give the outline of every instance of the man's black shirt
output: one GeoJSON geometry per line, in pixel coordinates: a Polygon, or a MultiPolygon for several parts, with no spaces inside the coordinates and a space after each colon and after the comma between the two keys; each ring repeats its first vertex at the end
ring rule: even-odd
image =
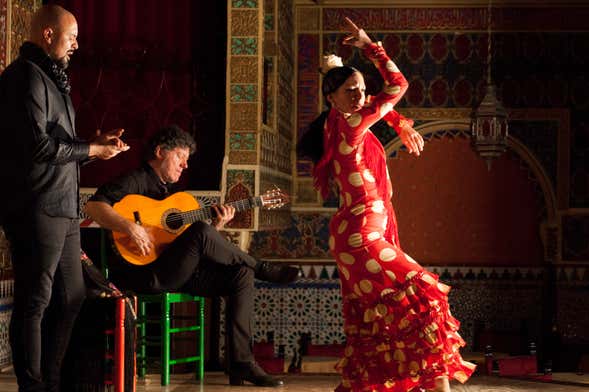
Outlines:
{"type": "Polygon", "coordinates": [[[173,184],[164,184],[150,165],[146,163],[139,168],[114,180],[99,187],[95,194],[90,199],[90,201],[100,201],[105,202],[112,206],[128,194],[137,194],[158,200],[163,200],[177,190],[173,184]]]}
{"type": "MultiPolygon", "coordinates": [[[[118,202],[127,195],[132,194],[137,194],[158,200],[162,200],[175,192],[177,187],[173,184],[164,184],[149,164],[145,163],[140,167],[99,187],[96,192],[88,201],[93,201],[104,202],[112,206],[118,202]]],[[[120,256],[111,254],[108,258],[111,275],[116,284],[118,282],[134,282],[133,287],[148,290],[154,285],[154,277],[150,270],[152,268],[139,267],[126,262],[120,256]]]]}

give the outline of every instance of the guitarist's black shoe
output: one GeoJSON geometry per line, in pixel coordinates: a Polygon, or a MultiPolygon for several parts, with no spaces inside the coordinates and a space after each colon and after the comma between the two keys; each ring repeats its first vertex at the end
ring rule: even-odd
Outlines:
{"type": "Polygon", "coordinates": [[[299,268],[281,263],[273,263],[265,261],[258,261],[255,270],[255,278],[273,283],[284,284],[292,283],[299,278],[301,273],[299,268]]]}
{"type": "Polygon", "coordinates": [[[253,362],[237,362],[233,364],[229,370],[229,377],[230,385],[234,386],[239,385],[243,385],[246,381],[261,387],[278,387],[284,384],[282,380],[274,378],[266,373],[257,363],[252,361],[253,362]]]}

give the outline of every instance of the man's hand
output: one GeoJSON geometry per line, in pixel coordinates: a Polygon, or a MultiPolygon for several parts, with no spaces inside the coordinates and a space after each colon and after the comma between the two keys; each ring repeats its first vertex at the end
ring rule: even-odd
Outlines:
{"type": "Polygon", "coordinates": [[[132,223],[128,226],[127,233],[132,241],[136,248],[135,250],[141,255],[144,256],[148,255],[154,248],[154,243],[152,238],[146,229],[142,226],[135,223],[129,222],[132,223]]]}
{"type": "Polygon", "coordinates": [[[230,205],[214,205],[213,208],[216,212],[216,216],[214,220],[213,226],[218,230],[222,229],[225,224],[233,219],[235,212],[235,208],[230,205]]]}
{"type": "Polygon", "coordinates": [[[409,153],[414,155],[419,156],[424,147],[424,141],[422,136],[409,125],[407,123],[401,130],[399,136],[404,145],[407,147],[409,153]]]}
{"type": "Polygon", "coordinates": [[[99,130],[96,131],[96,135],[94,139],[90,144],[90,148],[89,157],[105,160],[112,158],[120,153],[120,152],[127,151],[130,147],[120,139],[125,129],[114,129],[108,132],[103,133],[99,130]]]}

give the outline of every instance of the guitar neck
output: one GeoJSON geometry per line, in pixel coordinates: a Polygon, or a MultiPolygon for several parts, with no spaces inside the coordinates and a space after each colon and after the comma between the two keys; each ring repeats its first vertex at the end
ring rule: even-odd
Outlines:
{"type": "MultiPolygon", "coordinates": [[[[191,224],[198,221],[208,220],[213,218],[216,215],[213,208],[209,206],[195,210],[188,211],[181,213],[183,220],[184,224],[191,224]]],[[[231,202],[225,204],[234,207],[236,212],[238,212],[262,206],[263,204],[262,199],[259,195],[258,197],[252,197],[248,199],[244,199],[231,202]]]]}

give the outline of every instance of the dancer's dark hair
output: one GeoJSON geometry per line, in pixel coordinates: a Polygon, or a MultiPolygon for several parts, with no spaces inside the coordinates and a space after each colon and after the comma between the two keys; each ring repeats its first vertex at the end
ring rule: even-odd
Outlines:
{"type": "MultiPolygon", "coordinates": [[[[329,109],[320,114],[309,126],[305,134],[302,136],[297,145],[297,155],[301,158],[306,158],[310,159],[316,164],[321,158],[324,152],[323,139],[323,132],[324,124],[329,112],[329,109]]],[[[330,104],[326,99],[328,95],[334,92],[353,74],[359,71],[355,68],[348,66],[341,66],[330,69],[324,76],[322,84],[322,92],[326,105],[330,108],[330,104]]]]}

